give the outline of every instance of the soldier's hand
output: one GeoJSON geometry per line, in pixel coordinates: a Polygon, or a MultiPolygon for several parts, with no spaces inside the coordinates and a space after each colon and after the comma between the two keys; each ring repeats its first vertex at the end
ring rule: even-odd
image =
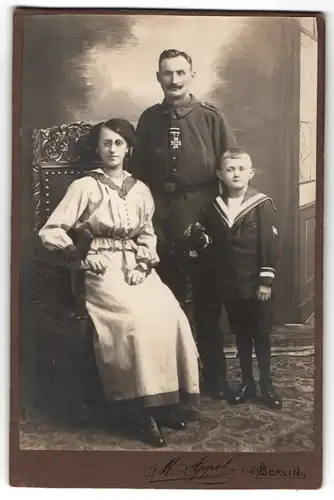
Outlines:
{"type": "Polygon", "coordinates": [[[197,251],[202,249],[206,247],[208,243],[209,238],[208,237],[205,233],[205,228],[199,224],[197,223],[191,227],[190,236],[188,237],[189,239],[189,245],[191,250],[195,250],[197,251]]]}

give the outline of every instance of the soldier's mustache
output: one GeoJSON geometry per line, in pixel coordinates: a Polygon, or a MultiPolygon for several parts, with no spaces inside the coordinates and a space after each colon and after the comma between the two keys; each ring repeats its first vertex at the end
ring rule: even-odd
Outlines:
{"type": "Polygon", "coordinates": [[[168,89],[173,90],[182,89],[183,85],[170,85],[168,88],[168,89]]]}

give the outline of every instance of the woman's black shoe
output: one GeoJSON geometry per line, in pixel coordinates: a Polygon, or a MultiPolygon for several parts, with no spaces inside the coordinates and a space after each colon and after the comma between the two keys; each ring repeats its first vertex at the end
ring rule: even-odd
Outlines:
{"type": "Polygon", "coordinates": [[[167,446],[163,436],[161,430],[156,421],[152,416],[148,416],[141,421],[140,433],[144,441],[151,445],[155,447],[160,447],[167,446]]]}
{"type": "Polygon", "coordinates": [[[244,384],[239,388],[239,389],[233,396],[229,398],[228,403],[232,405],[237,405],[245,403],[248,400],[255,397],[256,395],[256,387],[252,385],[244,384]]]}
{"type": "Polygon", "coordinates": [[[184,418],[179,407],[172,407],[170,408],[165,408],[164,412],[156,415],[156,419],[157,423],[163,427],[165,427],[176,430],[186,430],[187,426],[184,418]]]}
{"type": "Polygon", "coordinates": [[[182,411],[183,418],[185,422],[196,422],[201,421],[203,417],[202,416],[201,412],[197,409],[193,408],[183,408],[182,411]]]}
{"type": "Polygon", "coordinates": [[[173,417],[166,416],[165,418],[160,418],[157,423],[163,427],[166,427],[175,430],[185,430],[187,427],[186,422],[180,419],[173,417]]]}

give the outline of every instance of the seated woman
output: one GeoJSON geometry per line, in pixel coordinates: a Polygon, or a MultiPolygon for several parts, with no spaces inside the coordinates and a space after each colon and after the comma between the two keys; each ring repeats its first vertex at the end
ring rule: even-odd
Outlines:
{"type": "Polygon", "coordinates": [[[72,228],[91,235],[90,249],[81,262],[81,268],[85,269],[86,306],[95,328],[94,346],[98,369],[107,402],[127,402],[131,404],[125,406],[131,414],[136,407],[136,418],[142,439],[156,446],[165,446],[165,441],[160,427],[166,426],[181,430],[187,426],[176,410],[179,403],[194,405],[199,396],[198,354],[188,321],[171,291],[163,283],[154,269],[159,260],[156,250],[156,238],[152,224],[154,204],[149,188],[123,169],[124,161],[135,141],[135,131],[132,124],[122,119],[112,119],[94,126],[90,137],[95,139],[95,148],[101,160],[100,167],[87,172],[86,176],[73,182],[62,200],[38,234],[46,248],[75,254],[76,249],[67,232],[72,228]]]}

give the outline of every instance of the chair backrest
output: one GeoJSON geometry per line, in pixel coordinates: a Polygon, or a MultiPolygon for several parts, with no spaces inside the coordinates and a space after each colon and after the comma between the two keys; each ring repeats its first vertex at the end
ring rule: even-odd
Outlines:
{"type": "MultiPolygon", "coordinates": [[[[50,252],[46,251],[41,244],[38,233],[64,195],[71,182],[84,175],[86,171],[92,168],[92,162],[87,160],[86,139],[93,125],[85,122],[75,122],[45,129],[36,129],[32,131],[30,139],[32,178],[33,213],[34,247],[36,279],[35,301],[53,314],[64,315],[64,307],[70,310],[75,308],[77,299],[81,303],[82,281],[76,276],[79,291],[73,289],[73,278],[69,270],[49,264],[43,260],[50,252]]],[[[80,305],[77,309],[78,314],[84,314],[84,308],[80,305]]]]}
{"type": "Polygon", "coordinates": [[[92,168],[92,164],[87,162],[85,155],[84,144],[87,136],[93,125],[83,122],[74,122],[74,123],[57,126],[45,129],[36,129],[32,131],[31,137],[32,159],[32,167],[33,223],[34,231],[38,232],[62,198],[66,190],[72,181],[80,177],[88,170],[92,168]]]}

